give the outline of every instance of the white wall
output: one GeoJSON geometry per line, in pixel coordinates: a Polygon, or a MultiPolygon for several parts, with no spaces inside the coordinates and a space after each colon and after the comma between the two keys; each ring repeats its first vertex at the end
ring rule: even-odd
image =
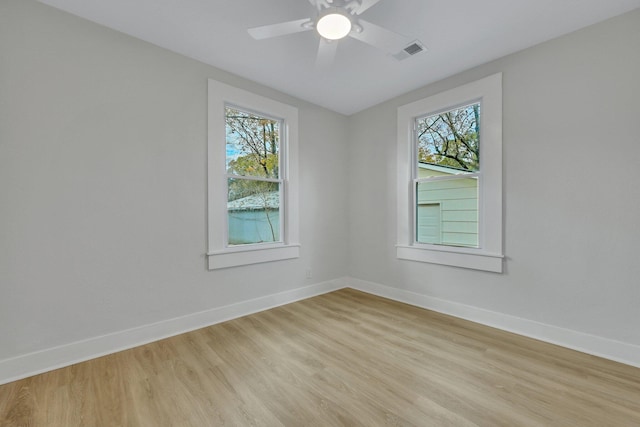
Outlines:
{"type": "Polygon", "coordinates": [[[427,296],[636,345],[640,344],[640,259],[638,255],[640,204],[640,134],[638,123],[640,116],[640,9],[617,18],[509,56],[373,107],[350,118],[350,156],[359,162],[350,162],[350,230],[351,276],[416,294],[427,296]],[[395,259],[396,201],[395,125],[396,107],[497,72],[504,73],[504,184],[506,272],[502,275],[395,259]]]}
{"type": "Polygon", "coordinates": [[[347,150],[347,118],[239,78],[222,71],[29,0],[1,0],[0,5],[0,361],[44,349],[310,285],[347,275],[349,254],[346,245],[335,245],[348,235],[347,150]],[[301,259],[214,271],[206,270],[206,210],[207,78],[213,78],[298,107],[300,120],[301,259]],[[306,269],[312,268],[313,279],[306,279],[306,269]]]}

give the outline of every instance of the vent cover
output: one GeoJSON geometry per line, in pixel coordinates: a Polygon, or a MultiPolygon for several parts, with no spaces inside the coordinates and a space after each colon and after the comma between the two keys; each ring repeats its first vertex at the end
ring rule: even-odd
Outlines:
{"type": "Polygon", "coordinates": [[[392,56],[398,60],[402,60],[426,50],[424,46],[420,41],[416,40],[408,45],[402,50],[392,56]]]}

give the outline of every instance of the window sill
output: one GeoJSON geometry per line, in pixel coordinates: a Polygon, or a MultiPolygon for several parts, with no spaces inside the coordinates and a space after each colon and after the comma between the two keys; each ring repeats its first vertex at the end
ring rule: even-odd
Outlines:
{"type": "Polygon", "coordinates": [[[280,246],[256,247],[244,247],[234,248],[216,252],[208,253],[208,264],[209,270],[219,269],[268,262],[297,258],[299,257],[300,245],[282,245],[280,246]]]}
{"type": "Polygon", "coordinates": [[[452,246],[445,249],[434,249],[411,246],[407,246],[397,245],[397,258],[406,260],[446,265],[499,273],[503,272],[503,255],[465,249],[458,250],[452,246]]]}

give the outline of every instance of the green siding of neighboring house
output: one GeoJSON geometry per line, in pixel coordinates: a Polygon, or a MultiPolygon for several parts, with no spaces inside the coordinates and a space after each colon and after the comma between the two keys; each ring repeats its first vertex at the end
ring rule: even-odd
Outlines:
{"type": "MultiPolygon", "coordinates": [[[[474,178],[461,178],[453,180],[433,181],[419,183],[417,191],[416,224],[417,241],[421,243],[428,243],[472,247],[478,247],[478,181],[474,178]]],[[[446,172],[446,168],[420,164],[417,178],[454,175],[459,171],[446,172]]]]}

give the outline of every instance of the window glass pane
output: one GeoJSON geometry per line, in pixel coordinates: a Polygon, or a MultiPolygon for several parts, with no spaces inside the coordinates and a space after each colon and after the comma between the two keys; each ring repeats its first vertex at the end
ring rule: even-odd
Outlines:
{"type": "Polygon", "coordinates": [[[226,140],[226,163],[227,173],[242,176],[256,176],[268,178],[279,178],[279,154],[281,122],[229,107],[225,107],[226,140]]]}
{"type": "Polygon", "coordinates": [[[269,182],[231,177],[228,181],[228,200],[227,204],[228,218],[228,245],[235,245],[250,244],[281,241],[280,234],[280,184],[276,182],[269,182]]]}
{"type": "Polygon", "coordinates": [[[478,247],[478,179],[474,177],[465,178],[461,177],[450,179],[418,182],[416,189],[416,239],[417,243],[439,244],[453,246],[478,247]]]}
{"type": "Polygon", "coordinates": [[[444,112],[416,119],[416,132],[418,168],[418,178],[429,176],[439,176],[442,168],[448,169],[462,173],[477,172],[480,168],[480,102],[444,112]]]}

